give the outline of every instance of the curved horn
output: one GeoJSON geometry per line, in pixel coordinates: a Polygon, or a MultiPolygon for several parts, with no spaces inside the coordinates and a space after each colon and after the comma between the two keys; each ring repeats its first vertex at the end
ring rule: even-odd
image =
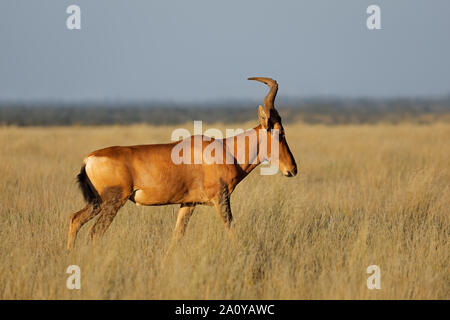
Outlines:
{"type": "Polygon", "coordinates": [[[278,89],[278,85],[276,81],[276,80],[270,78],[262,77],[251,77],[247,79],[250,80],[255,80],[264,83],[269,86],[270,90],[266,97],[265,97],[263,105],[264,105],[265,112],[269,115],[271,114],[270,110],[275,108],[274,107],[274,102],[278,89]]]}

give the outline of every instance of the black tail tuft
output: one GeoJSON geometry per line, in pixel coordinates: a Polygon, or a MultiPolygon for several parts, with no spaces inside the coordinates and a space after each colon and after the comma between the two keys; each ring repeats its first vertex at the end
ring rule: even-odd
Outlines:
{"type": "Polygon", "coordinates": [[[99,206],[101,203],[101,198],[98,193],[94,186],[92,184],[89,178],[86,173],[85,166],[84,164],[81,169],[79,174],[77,176],[77,181],[80,189],[86,202],[95,206],[99,206]]]}

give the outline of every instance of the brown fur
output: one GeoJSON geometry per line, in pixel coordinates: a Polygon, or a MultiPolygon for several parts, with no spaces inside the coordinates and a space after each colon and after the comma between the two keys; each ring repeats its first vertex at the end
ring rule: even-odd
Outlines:
{"type": "Polygon", "coordinates": [[[219,213],[220,217],[225,225],[225,226],[231,238],[231,224],[233,219],[231,209],[230,200],[230,196],[228,188],[228,185],[223,181],[220,182],[221,186],[221,190],[219,194],[218,195],[217,199],[214,203],[217,211],[219,213]]]}
{"type": "MultiPolygon", "coordinates": [[[[238,150],[238,139],[248,137],[246,132],[236,136],[221,140],[211,139],[201,139],[201,152],[212,143],[216,143],[223,148],[223,164],[210,163],[192,164],[174,164],[171,158],[172,149],[177,143],[120,147],[116,146],[94,151],[86,156],[79,177],[80,186],[88,203],[87,207],[72,215],[69,228],[68,249],[72,248],[78,231],[82,225],[98,214],[99,218],[91,228],[91,238],[94,239],[102,235],[110,225],[120,208],[129,200],[141,205],[154,205],[181,204],[173,238],[181,238],[196,204],[214,205],[230,235],[232,219],[230,196],[237,184],[249,174],[264,158],[261,152],[263,143],[270,146],[272,137],[272,130],[276,129],[280,131],[279,148],[279,167],[285,176],[294,176],[297,171],[296,164],[287,144],[280,118],[273,105],[278,86],[271,78],[251,78],[269,85],[270,91],[264,101],[264,108],[259,108],[260,125],[253,129],[257,134],[255,139],[248,139],[245,150],[238,150]],[[242,164],[235,160],[240,151],[245,153],[245,160],[242,164]],[[235,159],[234,163],[226,164],[226,157],[235,159]],[[261,129],[264,134],[260,136],[261,129]]],[[[194,137],[183,140],[191,150],[191,157],[193,161],[195,148],[194,137]]],[[[270,149],[266,154],[270,158],[270,149]]]]}

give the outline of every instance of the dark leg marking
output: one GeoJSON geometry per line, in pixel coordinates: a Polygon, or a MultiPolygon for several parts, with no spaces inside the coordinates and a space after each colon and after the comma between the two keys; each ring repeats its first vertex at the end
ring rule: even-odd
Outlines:
{"type": "Polygon", "coordinates": [[[123,193],[121,188],[117,187],[112,188],[104,192],[104,199],[101,210],[101,215],[95,223],[90,230],[90,236],[92,240],[103,235],[112,222],[116,215],[118,211],[123,205],[127,201],[122,196],[123,193]]]}
{"type": "Polygon", "coordinates": [[[217,202],[215,203],[216,209],[225,225],[226,229],[231,237],[231,225],[233,218],[231,210],[230,201],[230,195],[228,191],[228,187],[226,183],[222,181],[220,183],[220,192],[218,196],[217,202]]]}

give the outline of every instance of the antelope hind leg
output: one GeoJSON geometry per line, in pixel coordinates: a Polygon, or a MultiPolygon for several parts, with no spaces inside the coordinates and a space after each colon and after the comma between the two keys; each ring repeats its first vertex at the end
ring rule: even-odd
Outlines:
{"type": "Polygon", "coordinates": [[[91,204],[87,204],[86,207],[79,211],[72,214],[70,218],[68,237],[67,250],[71,250],[74,246],[78,231],[84,224],[96,216],[100,211],[100,206],[91,204]]]}
{"type": "Polygon", "coordinates": [[[92,241],[102,236],[110,225],[115,217],[119,209],[126,203],[127,197],[122,197],[122,190],[119,188],[113,188],[112,190],[108,190],[104,198],[102,205],[101,212],[100,216],[90,230],[90,235],[92,241]]]}

